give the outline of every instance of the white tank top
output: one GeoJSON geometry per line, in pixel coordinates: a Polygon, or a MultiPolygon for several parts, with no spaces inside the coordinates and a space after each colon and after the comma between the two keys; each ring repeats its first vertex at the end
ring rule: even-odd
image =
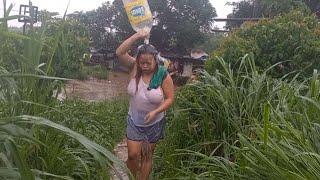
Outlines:
{"type": "Polygon", "coordinates": [[[144,82],[141,77],[138,86],[138,90],[136,93],[136,80],[132,78],[130,82],[127,89],[130,96],[129,113],[128,113],[131,118],[136,126],[145,127],[150,126],[158,122],[163,119],[164,115],[164,112],[157,114],[155,118],[151,123],[146,125],[145,122],[145,117],[150,111],[154,110],[159,107],[159,106],[164,100],[164,96],[161,87],[159,87],[156,89],[146,90],[150,86],[144,82]]]}

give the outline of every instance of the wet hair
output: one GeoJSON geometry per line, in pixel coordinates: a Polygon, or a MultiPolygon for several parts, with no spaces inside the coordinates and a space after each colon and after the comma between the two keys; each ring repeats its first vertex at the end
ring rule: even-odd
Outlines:
{"type": "Polygon", "coordinates": [[[137,57],[138,59],[141,55],[142,54],[150,54],[155,56],[159,53],[158,52],[154,46],[150,44],[143,44],[139,46],[137,50],[137,57]]]}
{"type": "MultiPolygon", "coordinates": [[[[158,52],[154,46],[150,44],[143,44],[138,47],[137,52],[136,59],[137,69],[135,77],[136,81],[136,93],[138,90],[138,85],[142,75],[142,70],[139,65],[139,60],[142,54],[149,54],[153,56],[155,63],[156,61],[157,63],[156,57],[158,53],[158,52]]],[[[156,63],[155,72],[158,68],[158,64],[156,63]]]]}

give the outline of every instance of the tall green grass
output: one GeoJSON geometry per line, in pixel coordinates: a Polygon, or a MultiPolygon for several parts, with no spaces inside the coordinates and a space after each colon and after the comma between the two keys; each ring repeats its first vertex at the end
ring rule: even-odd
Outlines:
{"type": "Polygon", "coordinates": [[[65,47],[65,41],[60,41],[64,36],[64,22],[59,27],[49,38],[46,34],[46,25],[39,28],[30,27],[25,35],[8,31],[7,21],[18,17],[9,15],[13,5],[6,9],[6,0],[3,0],[5,15],[0,21],[0,115],[0,179],[108,179],[108,169],[115,163],[126,169],[124,164],[115,157],[110,151],[116,140],[120,138],[120,133],[124,123],[126,105],[122,103],[88,104],[78,101],[60,103],[52,95],[54,90],[63,88],[63,82],[69,79],[54,77],[56,73],[54,67],[57,54],[63,55],[59,60],[65,60],[68,54],[60,52],[61,47],[65,47]],[[118,116],[113,116],[109,113],[113,110],[117,111],[118,116]],[[54,39],[47,44],[46,38],[54,39]]]}
{"type": "MultiPolygon", "coordinates": [[[[70,128],[76,132],[85,136],[94,142],[98,142],[101,146],[110,151],[112,150],[116,143],[120,141],[123,138],[125,122],[125,118],[127,113],[127,101],[124,99],[119,99],[109,102],[89,103],[78,100],[73,100],[67,101],[62,104],[56,104],[54,108],[38,107],[44,110],[39,116],[47,118],[51,118],[57,123],[70,128]]],[[[53,174],[67,175],[77,179],[99,179],[108,177],[107,168],[103,168],[95,158],[91,155],[89,151],[82,147],[80,143],[53,129],[44,127],[36,131],[37,140],[43,143],[34,149],[32,144],[24,144],[22,153],[28,158],[28,162],[30,162],[31,166],[43,171],[49,172],[53,174]]]]}
{"type": "Polygon", "coordinates": [[[318,72],[314,71],[314,76],[302,82],[298,80],[299,74],[293,77],[288,75],[280,79],[273,79],[268,77],[268,72],[272,67],[260,73],[255,68],[254,60],[250,54],[240,60],[238,68],[233,69],[221,59],[217,59],[220,68],[214,74],[210,75],[204,72],[199,82],[188,85],[179,93],[176,101],[174,114],[172,119],[169,123],[167,138],[160,147],[157,153],[159,157],[166,157],[162,160],[158,159],[158,165],[155,170],[161,174],[155,177],[167,178],[222,179],[317,179],[320,173],[319,154],[319,118],[320,113],[318,72]]]}

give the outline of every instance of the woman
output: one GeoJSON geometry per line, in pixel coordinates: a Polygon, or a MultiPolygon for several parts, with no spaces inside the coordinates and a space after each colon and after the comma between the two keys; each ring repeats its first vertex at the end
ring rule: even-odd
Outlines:
{"type": "Polygon", "coordinates": [[[145,44],[139,47],[136,58],[129,55],[128,52],[133,43],[149,36],[149,33],[142,30],[136,33],[123,42],[117,49],[116,53],[121,63],[127,66],[131,69],[130,76],[130,81],[128,87],[128,92],[130,96],[130,103],[127,124],[127,134],[128,156],[127,165],[134,177],[137,177],[137,173],[139,172],[139,179],[144,180],[148,179],[152,168],[153,153],[157,142],[164,137],[165,112],[172,104],[174,100],[174,90],[173,81],[166,71],[157,61],[157,55],[158,53],[152,45],[145,44]],[[141,160],[141,166],[139,169],[139,160],[141,160]]]}

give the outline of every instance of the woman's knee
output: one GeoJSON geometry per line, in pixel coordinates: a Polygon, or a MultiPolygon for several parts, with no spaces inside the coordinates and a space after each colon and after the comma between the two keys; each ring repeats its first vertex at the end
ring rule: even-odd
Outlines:
{"type": "Polygon", "coordinates": [[[140,155],[140,153],[136,152],[128,152],[128,160],[138,160],[138,159],[140,155]]]}
{"type": "Polygon", "coordinates": [[[132,140],[127,140],[128,150],[128,160],[136,160],[140,157],[141,147],[141,142],[131,141],[132,140]]]}

